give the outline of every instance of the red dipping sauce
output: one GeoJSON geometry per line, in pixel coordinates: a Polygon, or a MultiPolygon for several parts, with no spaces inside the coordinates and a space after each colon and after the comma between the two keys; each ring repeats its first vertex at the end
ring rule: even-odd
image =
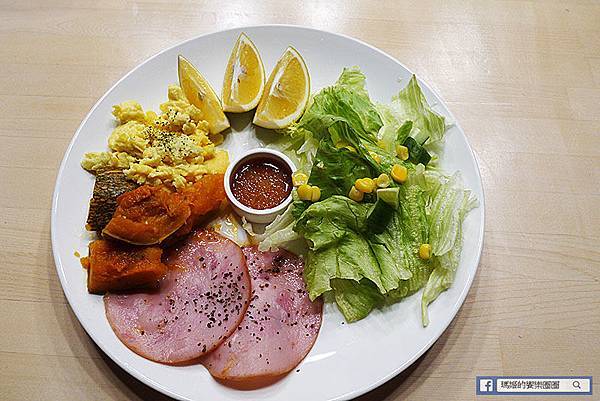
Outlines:
{"type": "Polygon", "coordinates": [[[256,158],[240,163],[239,165],[231,176],[231,188],[233,195],[239,202],[248,207],[259,210],[271,209],[279,205],[290,195],[292,188],[292,173],[288,165],[283,162],[276,159],[264,157],[256,158]]]}

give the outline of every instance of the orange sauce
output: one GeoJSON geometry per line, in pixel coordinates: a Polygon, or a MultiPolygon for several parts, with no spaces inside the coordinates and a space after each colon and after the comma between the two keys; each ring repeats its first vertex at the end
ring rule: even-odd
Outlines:
{"type": "Polygon", "coordinates": [[[291,171],[287,165],[275,159],[267,158],[257,158],[245,162],[239,165],[231,177],[231,187],[234,197],[244,205],[254,209],[261,210],[273,208],[281,204],[289,195],[292,189],[292,184],[291,171]]]}

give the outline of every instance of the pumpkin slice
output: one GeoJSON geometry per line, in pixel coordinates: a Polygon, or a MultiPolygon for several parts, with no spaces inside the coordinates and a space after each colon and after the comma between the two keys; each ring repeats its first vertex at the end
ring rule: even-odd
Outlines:
{"type": "Polygon", "coordinates": [[[161,247],[141,247],[108,240],[96,240],[89,244],[89,255],[87,259],[88,271],[88,289],[90,293],[100,294],[110,291],[128,290],[145,287],[156,287],[159,280],[167,273],[167,266],[161,262],[162,251],[161,247]]]}
{"type": "Polygon", "coordinates": [[[183,196],[177,193],[173,193],[163,187],[154,187],[145,185],[124,194],[117,199],[117,208],[112,218],[102,232],[104,235],[136,245],[151,245],[159,243],[183,226],[191,213],[189,205],[183,196]]]}
{"type": "Polygon", "coordinates": [[[186,222],[173,236],[178,237],[188,234],[193,228],[205,220],[205,216],[209,215],[213,212],[218,210],[226,198],[224,186],[224,174],[203,175],[202,179],[190,186],[185,188],[182,193],[184,198],[189,205],[191,213],[186,222]]]}

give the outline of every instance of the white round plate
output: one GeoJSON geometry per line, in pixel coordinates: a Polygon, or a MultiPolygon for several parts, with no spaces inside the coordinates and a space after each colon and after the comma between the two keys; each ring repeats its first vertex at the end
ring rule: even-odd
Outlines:
{"type": "MultiPolygon", "coordinates": [[[[295,26],[256,26],[235,29],[203,35],[170,48],[145,61],[116,83],[94,106],[75,134],[60,166],[53,199],[52,214],[52,244],[57,271],[65,294],[79,321],[96,344],[122,368],[146,384],[172,397],[183,400],[341,400],[356,397],[384,383],[410,365],[432,345],[447,327],[464,301],[477,269],[483,243],[484,209],[481,179],[475,157],[460,127],[456,124],[448,131],[441,165],[448,172],[461,171],[466,185],[479,198],[480,206],[469,214],[464,224],[464,249],[454,285],[440,296],[429,308],[431,324],[425,328],[421,326],[420,293],[390,307],[373,312],[365,319],[353,324],[343,324],[343,318],[333,305],[327,305],[324,311],[324,322],[314,347],[302,363],[284,379],[268,387],[250,391],[233,390],[215,382],[202,365],[177,367],[162,365],[142,358],[125,347],[114,334],[105,317],[102,297],[88,294],[86,288],[86,273],[74,255],[75,250],[85,255],[90,237],[84,229],[89,201],[93,187],[93,177],[79,166],[85,152],[103,150],[107,145],[107,138],[115,124],[111,112],[112,105],[131,99],[138,100],[145,109],[158,110],[158,105],[166,100],[168,84],[177,83],[177,55],[182,54],[196,65],[219,93],[229,53],[241,31],[247,33],[258,47],[268,73],[288,45],[294,46],[303,56],[310,71],[313,91],[335,82],[343,67],[358,65],[366,75],[369,93],[374,100],[385,103],[408,82],[411,72],[396,60],[375,48],[346,36],[295,26]]],[[[233,160],[240,151],[258,145],[249,117],[245,116],[242,121],[231,118],[234,129],[227,137],[224,145],[233,160]]],[[[426,84],[420,82],[426,97],[438,112],[455,122],[442,100],[426,84]]]]}

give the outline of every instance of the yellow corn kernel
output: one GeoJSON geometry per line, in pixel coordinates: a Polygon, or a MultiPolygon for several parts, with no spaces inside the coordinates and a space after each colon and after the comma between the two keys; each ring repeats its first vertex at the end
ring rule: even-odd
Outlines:
{"type": "Polygon", "coordinates": [[[376,187],[374,180],[370,178],[363,178],[361,179],[357,179],[355,182],[355,187],[360,191],[364,193],[370,193],[374,191],[376,187]]]}
{"type": "Polygon", "coordinates": [[[431,257],[431,245],[429,244],[421,244],[419,248],[419,257],[424,260],[429,260],[431,257]]]}
{"type": "Polygon", "coordinates": [[[384,173],[383,172],[380,176],[375,179],[375,182],[378,188],[385,188],[389,186],[390,184],[390,179],[388,175],[384,173]]]}
{"type": "Polygon", "coordinates": [[[394,181],[398,183],[403,183],[407,180],[408,176],[408,172],[407,168],[401,165],[397,164],[396,164],[392,167],[391,171],[391,175],[394,181]]]}
{"type": "Polygon", "coordinates": [[[371,190],[370,192],[374,192],[377,187],[375,181],[371,178],[363,178],[364,182],[368,185],[371,190]]]}
{"type": "Polygon", "coordinates": [[[297,193],[300,200],[306,201],[310,201],[312,196],[312,189],[310,185],[306,184],[301,184],[297,189],[297,193]]]}
{"type": "Polygon", "coordinates": [[[370,156],[378,163],[381,163],[381,158],[377,153],[370,151],[369,152],[370,156]]]}
{"type": "Polygon", "coordinates": [[[309,199],[313,202],[317,202],[320,199],[321,195],[321,191],[319,187],[315,186],[312,186],[311,189],[311,199],[309,199]]]}
{"type": "Polygon", "coordinates": [[[360,191],[355,187],[357,186],[353,186],[350,190],[348,196],[351,199],[357,202],[361,202],[362,201],[364,197],[364,193],[360,191]]]}
{"type": "Polygon", "coordinates": [[[292,179],[293,185],[297,187],[301,185],[306,184],[308,181],[308,176],[305,174],[301,172],[297,172],[292,175],[292,179]]]}
{"type": "Polygon", "coordinates": [[[408,160],[409,156],[409,150],[406,146],[400,145],[396,145],[396,153],[399,158],[404,161],[408,160]]]}
{"type": "MultiPolygon", "coordinates": [[[[356,179],[355,182],[354,187],[358,190],[363,189],[367,189],[365,183],[363,183],[363,179],[361,177],[360,179],[356,179]]],[[[365,192],[363,191],[362,191],[360,192],[365,192]]]]}

